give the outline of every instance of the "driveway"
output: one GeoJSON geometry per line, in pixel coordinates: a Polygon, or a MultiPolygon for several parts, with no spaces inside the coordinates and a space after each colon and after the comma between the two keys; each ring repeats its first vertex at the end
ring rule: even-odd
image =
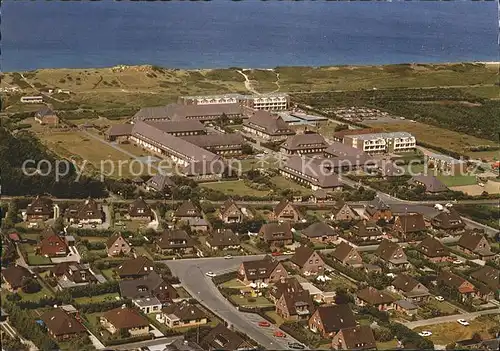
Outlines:
{"type": "Polygon", "coordinates": [[[254,256],[247,256],[235,257],[229,260],[222,258],[214,258],[194,259],[170,261],[163,261],[169,266],[172,271],[180,280],[185,289],[196,299],[206,307],[240,331],[246,334],[251,338],[267,349],[288,349],[288,342],[296,342],[296,340],[289,335],[285,338],[277,338],[271,335],[277,327],[263,328],[256,325],[262,318],[254,314],[240,312],[221,294],[210,278],[205,275],[205,273],[211,271],[216,273],[232,271],[236,270],[241,262],[253,260],[264,257],[264,255],[256,255],[254,256]]]}

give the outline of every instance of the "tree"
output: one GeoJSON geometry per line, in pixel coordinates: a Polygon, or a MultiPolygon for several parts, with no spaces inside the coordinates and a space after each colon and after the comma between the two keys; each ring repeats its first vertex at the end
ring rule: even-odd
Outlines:
{"type": "Polygon", "coordinates": [[[337,124],[339,125],[335,126],[334,131],[337,132],[344,130],[348,130],[349,128],[350,127],[346,124],[337,124]]]}
{"type": "Polygon", "coordinates": [[[58,233],[62,232],[64,229],[64,218],[61,216],[59,216],[54,222],[54,223],[53,227],[55,232],[58,233]]]}
{"type": "Polygon", "coordinates": [[[243,154],[247,155],[251,155],[255,152],[250,144],[243,144],[241,149],[243,154]]]}
{"type": "Polygon", "coordinates": [[[336,289],[335,302],[337,305],[342,304],[347,304],[353,302],[355,302],[354,301],[353,297],[349,294],[347,292],[344,288],[338,288],[336,289]]]}
{"type": "Polygon", "coordinates": [[[22,291],[28,294],[30,294],[38,292],[41,290],[41,287],[39,283],[36,279],[30,278],[24,279],[23,277],[23,282],[22,291]]]}

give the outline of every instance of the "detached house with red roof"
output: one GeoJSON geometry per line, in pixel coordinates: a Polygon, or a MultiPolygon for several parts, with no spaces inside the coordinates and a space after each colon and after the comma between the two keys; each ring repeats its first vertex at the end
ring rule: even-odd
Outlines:
{"type": "Polygon", "coordinates": [[[290,221],[297,222],[300,218],[300,214],[296,207],[289,201],[284,199],[274,207],[272,219],[279,221],[290,221]]]}
{"type": "Polygon", "coordinates": [[[347,328],[355,327],[357,323],[353,313],[348,304],[343,304],[341,305],[323,305],[319,306],[309,319],[308,324],[309,328],[312,332],[319,333],[322,337],[327,338],[332,337],[342,329],[347,328]]]}
{"type": "Polygon", "coordinates": [[[131,336],[141,336],[149,334],[149,321],[132,308],[122,307],[105,312],[100,318],[100,325],[112,334],[120,333],[123,331],[127,332],[131,336]]]}
{"type": "Polygon", "coordinates": [[[54,213],[52,200],[43,197],[37,196],[28,206],[26,210],[26,220],[29,222],[45,221],[51,218],[54,213]]]}
{"type": "Polygon", "coordinates": [[[69,250],[68,246],[64,238],[56,234],[52,234],[47,236],[42,239],[38,245],[37,250],[38,254],[47,257],[51,257],[66,256],[69,250]]]}
{"type": "Polygon", "coordinates": [[[337,350],[377,350],[375,338],[372,330],[370,326],[366,325],[361,325],[354,327],[341,329],[334,337],[332,340],[332,349],[337,350]]]}
{"type": "Polygon", "coordinates": [[[372,306],[376,308],[381,311],[385,311],[394,309],[395,298],[385,291],[381,290],[372,287],[368,287],[358,291],[356,295],[356,304],[359,306],[372,306]]]}
{"type": "Polygon", "coordinates": [[[445,270],[442,270],[439,274],[437,280],[439,289],[445,289],[450,294],[452,294],[458,297],[460,301],[464,302],[471,299],[475,297],[476,289],[474,285],[465,279],[455,274],[445,270]]]}
{"type": "Polygon", "coordinates": [[[491,250],[491,246],[483,233],[476,231],[466,231],[460,238],[458,242],[458,249],[469,255],[474,255],[483,260],[487,260],[492,259],[496,256],[491,250]]]}
{"type": "Polygon", "coordinates": [[[69,223],[92,224],[102,224],[104,220],[104,214],[99,204],[94,200],[88,197],[83,203],[72,205],[67,209],[65,215],[69,223]]]}
{"type": "Polygon", "coordinates": [[[45,313],[39,318],[43,321],[49,335],[54,339],[58,341],[68,340],[69,339],[79,337],[83,335],[87,334],[87,329],[76,319],[71,315],[67,314],[66,312],[59,308],[55,308],[45,313]]]}
{"type": "Polygon", "coordinates": [[[325,264],[319,253],[310,248],[305,246],[297,247],[294,254],[290,260],[293,265],[299,269],[301,273],[305,275],[316,274],[322,274],[324,271],[325,264]]]}

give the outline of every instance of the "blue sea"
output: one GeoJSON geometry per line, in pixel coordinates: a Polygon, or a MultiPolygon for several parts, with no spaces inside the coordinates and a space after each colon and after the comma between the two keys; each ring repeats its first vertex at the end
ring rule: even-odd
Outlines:
{"type": "Polygon", "coordinates": [[[265,1],[252,0],[240,1],[218,0],[197,2],[185,1],[161,2],[101,1],[25,1],[7,0],[2,2],[1,33],[1,71],[28,70],[42,68],[104,67],[120,64],[151,64],[175,68],[251,67],[261,68],[296,65],[382,64],[393,63],[424,62],[499,61],[498,32],[499,27],[497,1],[478,2],[468,1],[439,2],[435,1],[389,2],[265,1]]]}

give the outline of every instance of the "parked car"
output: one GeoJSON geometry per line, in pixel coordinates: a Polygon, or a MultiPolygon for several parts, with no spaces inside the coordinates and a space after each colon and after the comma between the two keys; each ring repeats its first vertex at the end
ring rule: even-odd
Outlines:
{"type": "Polygon", "coordinates": [[[444,297],[440,296],[435,296],[435,298],[436,300],[441,302],[445,300],[444,297]]]}
{"type": "Polygon", "coordinates": [[[423,331],[417,334],[421,335],[420,336],[424,337],[428,337],[432,335],[432,332],[428,331],[423,331]]]}
{"type": "Polygon", "coordinates": [[[282,253],[277,251],[275,252],[274,253],[273,251],[272,256],[278,256],[282,255],[282,253]]]}
{"type": "Polygon", "coordinates": [[[258,321],[258,326],[263,327],[270,327],[271,324],[267,321],[260,321],[259,323],[258,321]]]}
{"type": "Polygon", "coordinates": [[[216,274],[210,271],[206,273],[206,276],[211,277],[216,277],[216,274]]]}
{"type": "Polygon", "coordinates": [[[225,254],[224,259],[231,259],[234,258],[230,255],[226,255],[225,254]]]}
{"type": "Polygon", "coordinates": [[[273,335],[276,337],[278,337],[285,338],[286,336],[287,335],[283,332],[279,330],[276,330],[273,335]]]}
{"type": "Polygon", "coordinates": [[[468,326],[470,323],[464,319],[458,319],[457,322],[462,325],[464,326],[468,326]]]}
{"type": "Polygon", "coordinates": [[[453,264],[455,264],[459,265],[463,263],[464,262],[458,259],[456,260],[455,261],[454,259],[453,264]]]}
{"type": "Polygon", "coordinates": [[[302,350],[305,349],[305,346],[299,343],[295,342],[290,342],[292,343],[288,343],[288,347],[292,349],[298,349],[302,350]]]}

